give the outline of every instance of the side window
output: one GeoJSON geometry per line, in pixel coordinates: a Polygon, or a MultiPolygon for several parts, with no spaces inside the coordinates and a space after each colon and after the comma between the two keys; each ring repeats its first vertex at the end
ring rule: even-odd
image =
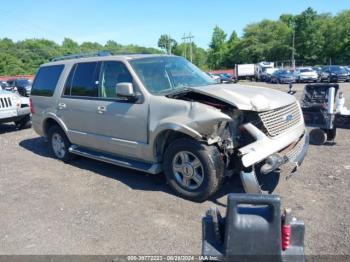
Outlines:
{"type": "Polygon", "coordinates": [[[116,91],[116,85],[119,83],[125,82],[132,83],[132,77],[125,65],[121,62],[113,61],[108,61],[102,63],[100,78],[100,97],[103,98],[117,98],[116,91]]]}
{"type": "Polygon", "coordinates": [[[49,96],[47,97],[53,96],[56,87],[61,74],[64,68],[64,65],[56,65],[54,66],[49,66],[41,67],[37,73],[32,87],[31,94],[31,95],[38,96],[49,96]]]}
{"type": "MultiPolygon", "coordinates": [[[[93,62],[89,63],[81,63],[77,64],[75,70],[73,78],[71,82],[71,92],[70,92],[72,96],[94,97],[98,97],[98,67],[99,67],[97,62],[93,62]]],[[[69,83],[69,78],[68,81],[69,83]]]]}
{"type": "Polygon", "coordinates": [[[65,85],[64,94],[65,96],[69,96],[71,95],[71,91],[72,83],[74,75],[77,65],[75,64],[72,68],[70,72],[65,85]]]}

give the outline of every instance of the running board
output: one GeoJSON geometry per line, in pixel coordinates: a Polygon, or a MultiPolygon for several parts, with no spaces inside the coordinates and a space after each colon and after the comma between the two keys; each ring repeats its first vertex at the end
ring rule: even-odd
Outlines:
{"type": "Polygon", "coordinates": [[[73,145],[69,148],[69,152],[73,154],[81,156],[100,161],[119,166],[129,168],[135,170],[141,171],[152,174],[157,174],[162,172],[161,165],[159,164],[150,164],[137,161],[133,160],[126,159],[109,154],[100,152],[94,151],[90,149],[84,148],[74,145],[73,145]]]}

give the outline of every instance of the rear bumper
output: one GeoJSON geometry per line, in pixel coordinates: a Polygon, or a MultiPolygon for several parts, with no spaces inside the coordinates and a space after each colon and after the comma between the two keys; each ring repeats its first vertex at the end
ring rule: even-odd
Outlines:
{"type": "Polygon", "coordinates": [[[297,81],[294,79],[286,79],[283,78],[279,79],[279,82],[282,83],[294,83],[297,81]]]}

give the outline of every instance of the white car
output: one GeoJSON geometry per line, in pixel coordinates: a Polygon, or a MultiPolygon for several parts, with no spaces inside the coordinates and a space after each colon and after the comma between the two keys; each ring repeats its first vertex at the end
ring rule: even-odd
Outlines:
{"type": "Polygon", "coordinates": [[[296,82],[317,82],[319,79],[318,73],[313,69],[310,67],[305,67],[303,68],[297,68],[295,72],[296,82]]]}
{"type": "Polygon", "coordinates": [[[216,75],[209,73],[207,73],[208,75],[209,76],[215,81],[218,83],[221,83],[220,77],[216,75]]]}
{"type": "Polygon", "coordinates": [[[21,97],[15,93],[3,90],[0,90],[0,123],[5,123],[14,122],[17,128],[21,129],[26,128],[31,126],[31,114],[29,104],[29,98],[25,97],[21,97]]]}

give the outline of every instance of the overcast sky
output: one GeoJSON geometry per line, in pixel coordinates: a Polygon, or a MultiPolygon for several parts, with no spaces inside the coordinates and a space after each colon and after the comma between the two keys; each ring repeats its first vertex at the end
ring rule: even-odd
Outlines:
{"type": "Polygon", "coordinates": [[[108,40],[114,40],[122,44],[136,44],[151,47],[156,47],[159,36],[164,33],[169,34],[180,43],[183,34],[191,32],[195,37],[194,41],[201,47],[207,48],[215,25],[221,26],[229,35],[234,29],[240,36],[246,24],[259,21],[265,18],[270,19],[277,19],[283,13],[298,14],[309,6],[320,12],[328,12],[335,14],[345,9],[350,9],[350,0],[269,0],[215,0],[174,0],[170,1],[150,0],[61,0],[57,1],[41,0],[13,0],[9,1],[5,0],[0,3],[0,38],[8,37],[14,40],[22,40],[28,38],[46,38],[60,43],[65,36],[80,42],[89,41],[98,42],[103,44],[108,40]]]}

